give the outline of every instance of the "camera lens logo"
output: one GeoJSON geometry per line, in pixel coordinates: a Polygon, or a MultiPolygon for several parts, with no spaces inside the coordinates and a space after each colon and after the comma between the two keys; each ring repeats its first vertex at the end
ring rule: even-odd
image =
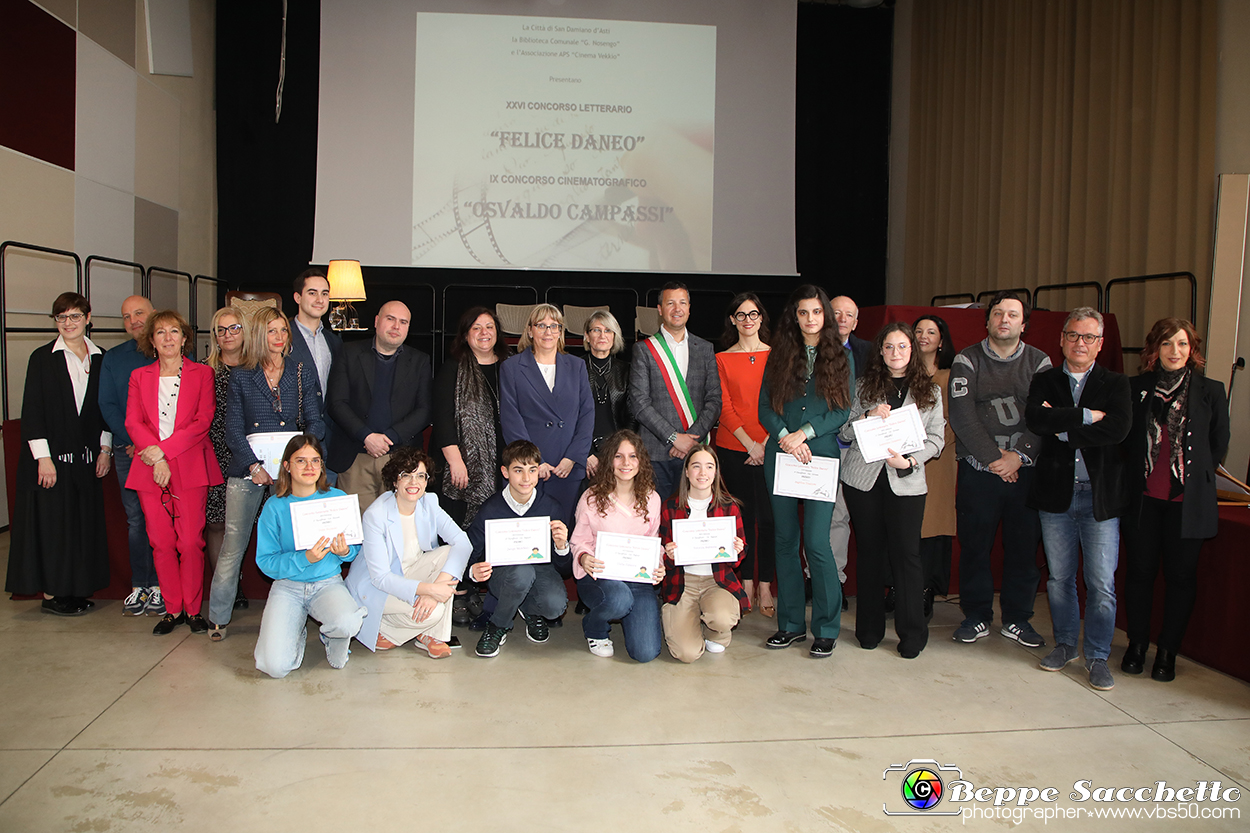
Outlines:
{"type": "Polygon", "coordinates": [[[904,777],[901,788],[902,797],[909,806],[917,810],[930,810],[940,802],[944,789],[942,780],[934,770],[926,768],[919,768],[911,771],[904,777]]]}

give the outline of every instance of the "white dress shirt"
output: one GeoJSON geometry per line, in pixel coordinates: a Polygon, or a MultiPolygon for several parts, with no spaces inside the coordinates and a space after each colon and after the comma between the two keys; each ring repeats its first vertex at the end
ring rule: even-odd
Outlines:
{"type": "Polygon", "coordinates": [[[683,331],[684,336],[681,342],[676,341],[666,328],[662,326],[660,330],[661,335],[668,345],[673,355],[674,360],[684,380],[687,376],[689,359],[689,336],[688,331],[683,331]]]}

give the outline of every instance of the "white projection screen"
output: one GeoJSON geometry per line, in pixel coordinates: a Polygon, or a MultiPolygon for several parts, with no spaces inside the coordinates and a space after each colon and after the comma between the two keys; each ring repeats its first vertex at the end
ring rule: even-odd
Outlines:
{"type": "Polygon", "coordinates": [[[372,266],[632,271],[794,275],[795,0],[322,0],[316,213],[313,263],[348,257],[372,266]]]}

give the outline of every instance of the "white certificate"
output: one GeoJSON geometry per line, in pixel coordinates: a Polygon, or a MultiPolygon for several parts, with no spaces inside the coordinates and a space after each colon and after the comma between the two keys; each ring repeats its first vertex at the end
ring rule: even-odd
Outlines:
{"type": "Polygon", "coordinates": [[[888,418],[872,416],[851,422],[855,437],[855,441],[865,462],[876,462],[890,458],[889,448],[902,455],[920,451],[924,446],[926,432],[916,405],[912,404],[891,410],[888,418]]]}
{"type": "Polygon", "coordinates": [[[596,536],[595,558],[603,562],[605,566],[603,572],[597,573],[596,578],[652,584],[656,569],[660,563],[661,544],[658,536],[643,536],[605,532],[599,532],[596,536]]]}
{"type": "Polygon", "coordinates": [[[363,542],[363,533],[358,496],[353,494],[293,502],[290,507],[295,550],[306,550],[314,546],[319,538],[331,538],[343,532],[347,544],[359,544],[363,542]]]}
{"type": "Polygon", "coordinates": [[[254,453],[262,464],[266,472],[276,481],[281,469],[282,456],[289,441],[294,437],[299,436],[299,432],[273,432],[248,434],[246,438],[254,453]]]}
{"type": "Polygon", "coordinates": [[[672,535],[675,546],[674,563],[679,566],[724,563],[733,564],[737,559],[734,546],[737,531],[736,520],[733,516],[725,516],[700,519],[676,519],[672,521],[672,535]]]}
{"type": "Polygon", "coordinates": [[[486,561],[493,566],[550,563],[551,528],[549,516],[485,520],[485,545],[486,561]]]}
{"type": "Polygon", "coordinates": [[[814,456],[810,463],[804,464],[797,461],[791,454],[777,453],[775,459],[773,494],[778,495],[834,503],[836,498],[840,460],[836,458],[814,456]]]}

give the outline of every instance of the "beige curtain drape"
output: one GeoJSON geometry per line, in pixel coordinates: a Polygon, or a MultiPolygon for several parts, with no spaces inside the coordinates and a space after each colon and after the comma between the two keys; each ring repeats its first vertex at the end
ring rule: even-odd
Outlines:
{"type": "MultiPolygon", "coordinates": [[[[904,292],[909,303],[927,303],[933,295],[1087,280],[1103,283],[1113,277],[1187,270],[1199,276],[1199,319],[1208,295],[1215,193],[1214,148],[1216,105],[1216,0],[917,0],[914,4],[904,292]]],[[[1112,298],[1127,345],[1140,344],[1147,326],[1163,314],[1188,314],[1189,288],[1178,283],[1170,287],[1117,289],[1112,298]]],[[[1093,302],[1093,292],[1068,291],[1043,293],[1038,303],[1054,310],[1093,302]]]]}

